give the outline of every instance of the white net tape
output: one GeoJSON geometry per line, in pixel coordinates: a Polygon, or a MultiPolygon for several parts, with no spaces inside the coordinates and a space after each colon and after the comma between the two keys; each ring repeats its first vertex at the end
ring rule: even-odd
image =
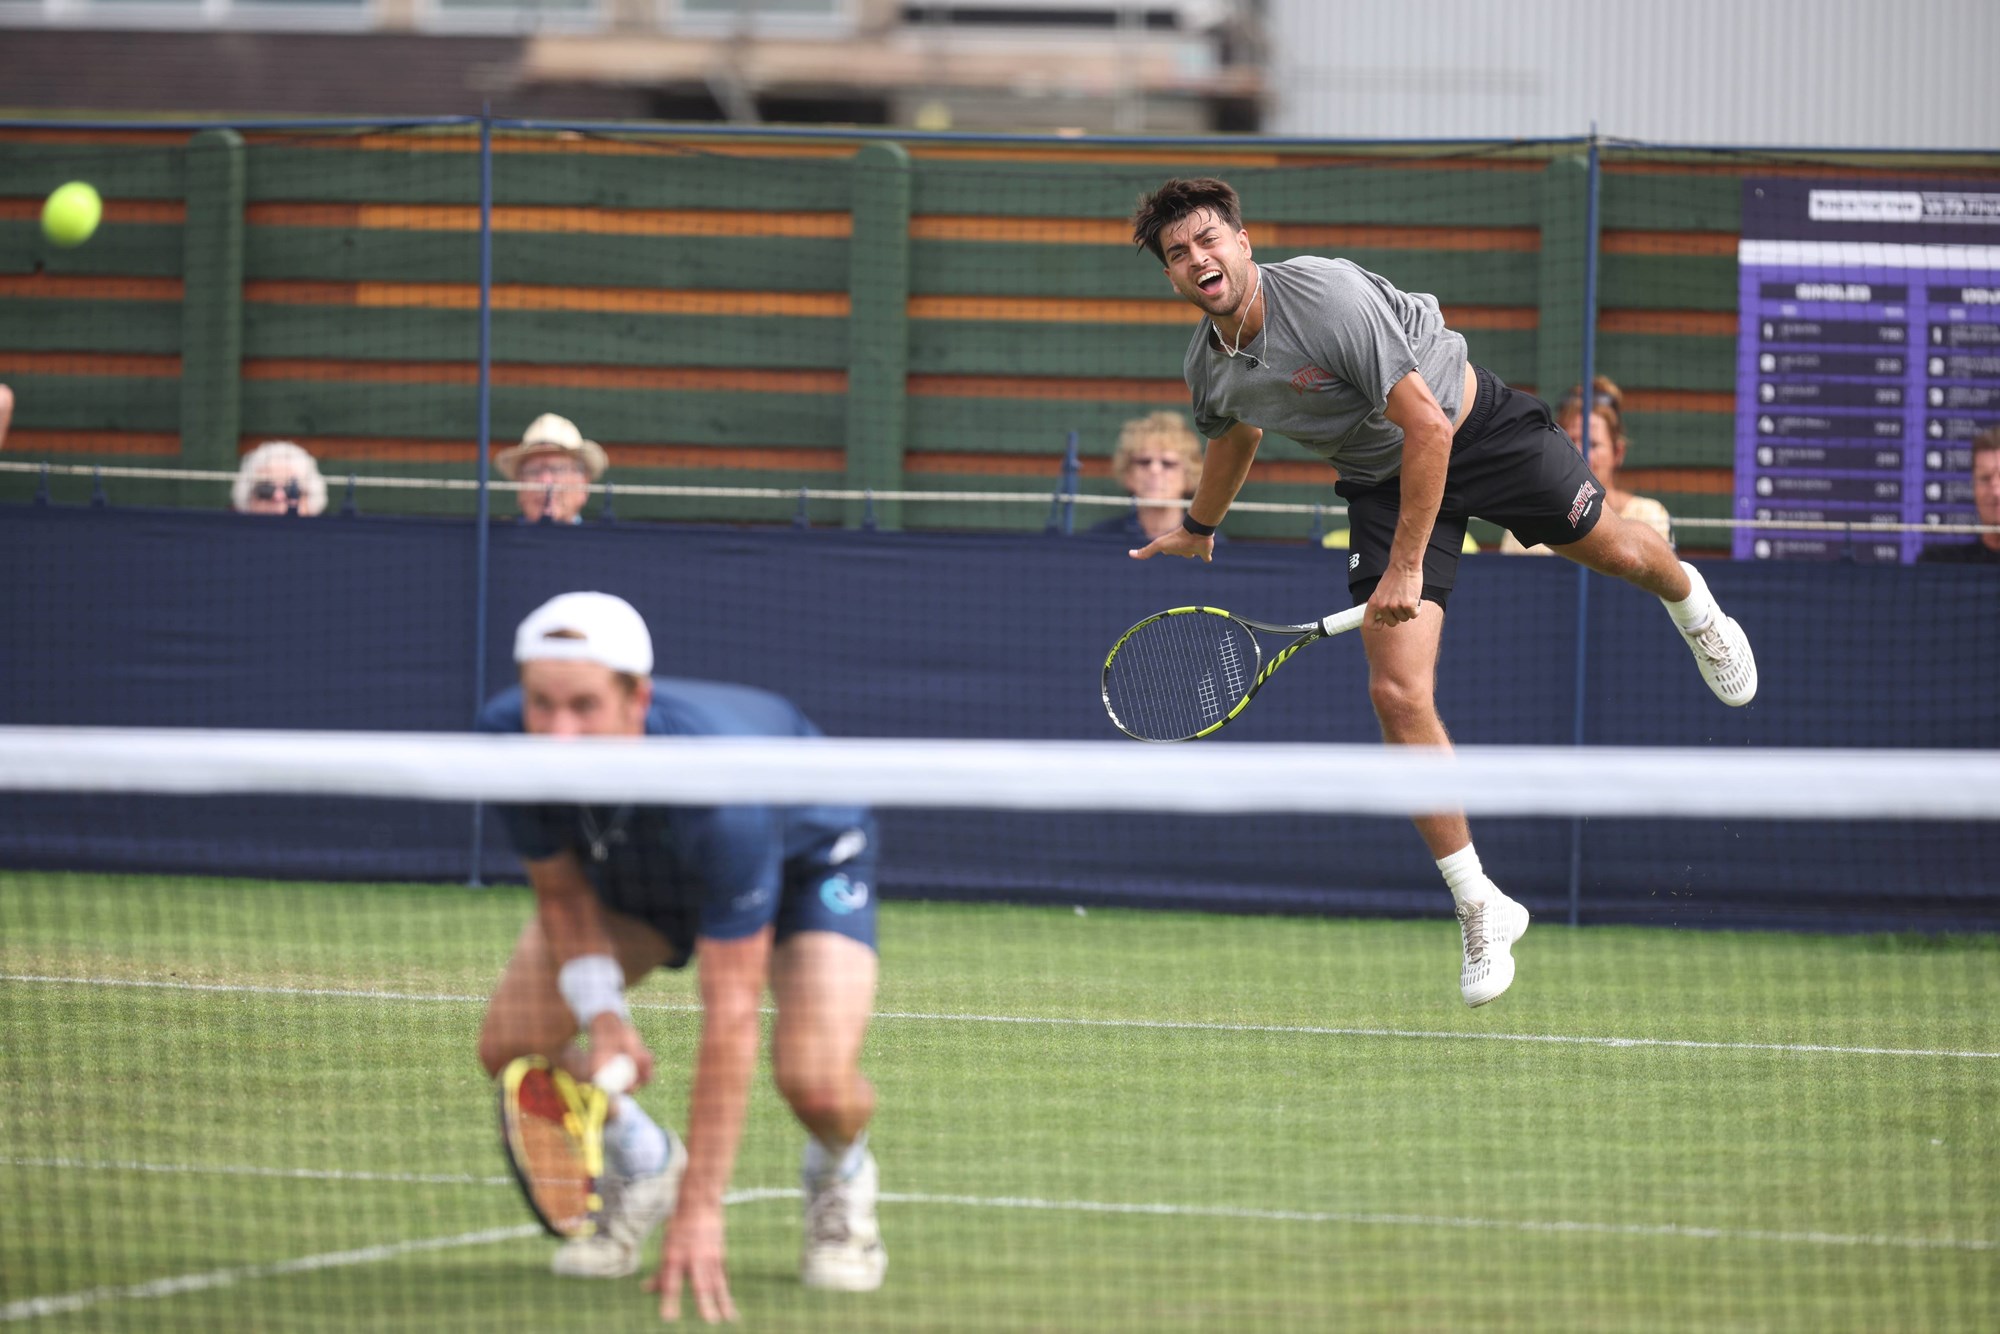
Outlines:
{"type": "Polygon", "coordinates": [[[1461,808],[1475,815],[1829,819],[1987,819],[2000,817],[2000,754],[1988,751],[1464,746],[1454,752],[1364,745],[1210,743],[1166,748],[1119,742],[712,738],[579,740],[451,734],[0,727],[0,790],[185,794],[270,793],[506,802],[705,804],[826,802],[908,807],[1230,813],[1258,811],[1384,815],[1461,808]]]}

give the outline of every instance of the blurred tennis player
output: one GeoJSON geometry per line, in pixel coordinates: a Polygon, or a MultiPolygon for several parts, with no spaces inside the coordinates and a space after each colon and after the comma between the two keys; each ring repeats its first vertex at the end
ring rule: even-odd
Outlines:
{"type": "MultiPolygon", "coordinates": [[[[644,1084],[654,1060],[629,1015],[625,991],[655,968],[679,968],[696,956],[702,1017],[685,1146],[627,1095],[615,1098],[605,1133],[603,1209],[595,1234],[570,1239],[554,1255],[556,1274],[616,1278],[636,1271],[647,1235],[670,1216],[653,1280],[665,1318],[677,1318],[684,1284],[705,1320],[735,1319],[724,1268],[723,1198],[742,1132],[759,1039],[759,1006],[767,981],[777,1003],[772,1058],[777,1087],[806,1129],[803,1279],[809,1286],[854,1291],[879,1288],[887,1263],[876,1220],[877,1168],[865,1142],[875,1094],[857,1065],[876,984],[873,818],[858,807],[507,806],[502,818],[536,892],[536,904],[488,1006],[479,1042],[480,1062],[495,1075],[516,1057],[540,1053],[582,1080],[618,1053],[632,1057],[644,1084]]],[[[608,594],[583,592],[560,595],[526,617],[515,635],[520,684],[489,701],[479,718],[480,731],[558,736],[819,735],[791,701],[747,687],[651,677],[654,655],[647,626],[629,603],[608,594]]]]}
{"type": "MultiPolygon", "coordinates": [[[[1169,180],[1141,202],[1133,218],[1134,240],[1162,261],[1173,288],[1205,314],[1183,360],[1197,427],[1210,440],[1201,481],[1180,527],[1130,554],[1213,558],[1213,534],[1241,488],[1265,429],[1290,437],[1335,465],[1350,521],[1349,590],[1354,603],[1369,607],[1362,630],[1373,705],[1387,743],[1446,746],[1450,740],[1434,704],[1434,675],[1442,628],[1469,516],[1499,522],[1527,545],[1545,543],[1585,567],[1626,580],[1662,599],[1714,694],[1733,707],[1751,702],[1757,673],[1747,636],[1719,607],[1701,578],[1650,526],[1605,512],[1604,488],[1540,401],[1468,362],[1464,338],[1447,327],[1434,296],[1406,293],[1349,261],[1308,255],[1262,266],[1254,262],[1236,191],[1220,179],[1169,180]]],[[[1530,914],[1484,875],[1462,811],[1414,817],[1454,897],[1463,933],[1462,996],[1473,1007],[1498,998],[1514,980],[1513,944],[1527,929],[1530,914]]]]}

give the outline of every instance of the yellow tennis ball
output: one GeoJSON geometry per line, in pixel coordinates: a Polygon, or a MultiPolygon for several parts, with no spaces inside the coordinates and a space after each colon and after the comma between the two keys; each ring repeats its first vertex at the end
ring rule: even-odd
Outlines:
{"type": "Polygon", "coordinates": [[[101,221],[103,206],[98,192],[88,183],[73,181],[59,187],[47,198],[42,213],[42,224],[45,235],[55,245],[66,247],[79,246],[90,238],[101,221]]]}

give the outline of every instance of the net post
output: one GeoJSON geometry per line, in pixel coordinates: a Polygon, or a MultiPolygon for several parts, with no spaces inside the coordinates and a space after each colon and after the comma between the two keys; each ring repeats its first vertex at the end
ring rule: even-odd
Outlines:
{"type": "Polygon", "coordinates": [[[604,484],[604,501],[600,514],[600,522],[609,525],[616,524],[614,484],[607,479],[604,484]]]}
{"type": "Polygon", "coordinates": [[[809,489],[802,485],[798,490],[797,504],[792,521],[792,527],[801,530],[810,528],[809,507],[809,489]]]}
{"type": "MultiPolygon", "coordinates": [[[[490,103],[483,103],[479,123],[479,271],[476,412],[477,479],[473,659],[473,718],[483,708],[487,691],[486,670],[489,600],[490,496],[492,222],[493,183],[492,174],[492,118],[490,103]]],[[[481,887],[481,851],[483,843],[483,804],[475,802],[471,810],[467,886],[481,887]]]]}
{"type": "Polygon", "coordinates": [[[47,460],[42,460],[33,499],[35,506],[47,507],[51,502],[50,477],[50,468],[47,460]]]}
{"type": "Polygon", "coordinates": [[[109,503],[108,494],[105,488],[102,472],[101,465],[94,465],[92,471],[92,489],[89,503],[92,508],[102,509],[108,507],[109,503]]]}
{"type": "Polygon", "coordinates": [[[356,498],[357,482],[356,474],[349,472],[343,500],[340,511],[342,517],[356,517],[358,513],[358,507],[356,498]]]}

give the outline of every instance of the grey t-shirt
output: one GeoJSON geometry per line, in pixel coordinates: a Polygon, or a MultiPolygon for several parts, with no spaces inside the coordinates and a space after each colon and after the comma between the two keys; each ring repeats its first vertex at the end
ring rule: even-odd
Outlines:
{"type": "Polygon", "coordinates": [[[1304,256],[1260,266],[1265,325],[1233,359],[1215,345],[1212,320],[1202,319],[1183,362],[1197,427],[1207,439],[1219,437],[1240,421],[1287,436],[1332,463],[1345,481],[1374,486],[1400,473],[1404,432],[1383,414],[1391,388],[1411,370],[1420,371],[1448,419],[1456,420],[1461,403],[1467,354],[1463,337],[1447,328],[1433,295],[1404,293],[1380,277],[1347,260],[1304,256]]]}

